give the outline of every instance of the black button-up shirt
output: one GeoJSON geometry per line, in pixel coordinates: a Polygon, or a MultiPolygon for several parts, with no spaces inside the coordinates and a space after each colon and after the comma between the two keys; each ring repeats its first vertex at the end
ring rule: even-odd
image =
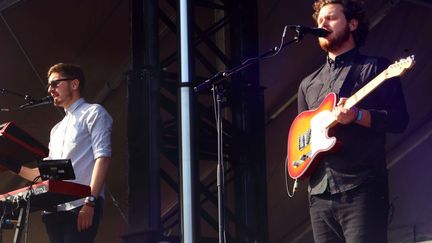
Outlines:
{"type": "MultiPolygon", "coordinates": [[[[337,126],[331,130],[342,145],[336,152],[326,153],[319,161],[309,180],[309,190],[312,195],[322,193],[327,190],[332,194],[346,191],[352,189],[365,182],[370,182],[386,180],[387,175],[385,151],[385,132],[401,132],[406,128],[409,118],[399,78],[393,78],[383,83],[355,106],[367,110],[371,113],[371,128],[367,128],[354,123],[337,126]]],[[[363,56],[355,48],[333,59],[328,58],[326,63],[316,71],[307,77],[301,82],[298,93],[298,111],[300,112],[317,108],[329,93],[333,92],[342,97],[349,97],[388,67],[390,62],[384,58],[363,56]]]]}

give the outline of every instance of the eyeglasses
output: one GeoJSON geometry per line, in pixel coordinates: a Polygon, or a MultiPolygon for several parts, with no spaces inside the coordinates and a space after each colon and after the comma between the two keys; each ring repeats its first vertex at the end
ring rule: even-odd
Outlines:
{"type": "Polygon", "coordinates": [[[49,89],[50,87],[54,89],[55,88],[57,88],[60,82],[65,81],[71,81],[75,79],[76,78],[60,78],[62,79],[53,80],[49,83],[46,85],[46,89],[49,89]]]}

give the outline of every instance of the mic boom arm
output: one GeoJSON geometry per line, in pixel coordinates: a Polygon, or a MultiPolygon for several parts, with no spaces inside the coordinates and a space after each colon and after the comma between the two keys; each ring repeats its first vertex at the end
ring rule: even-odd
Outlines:
{"type": "Polygon", "coordinates": [[[28,101],[28,102],[23,104],[19,106],[19,109],[26,109],[35,107],[44,105],[53,103],[53,99],[52,96],[46,96],[37,101],[33,100],[28,101]]]}

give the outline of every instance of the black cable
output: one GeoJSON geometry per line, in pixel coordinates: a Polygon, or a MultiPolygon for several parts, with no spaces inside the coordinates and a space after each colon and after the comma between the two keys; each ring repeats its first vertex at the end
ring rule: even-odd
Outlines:
{"type": "Polygon", "coordinates": [[[292,189],[292,192],[290,192],[288,182],[288,177],[287,173],[288,167],[288,157],[285,161],[284,165],[284,170],[286,191],[289,197],[292,198],[293,198],[298,187],[298,179],[295,179],[292,189]]]}
{"type": "Polygon", "coordinates": [[[125,223],[126,224],[128,224],[128,222],[127,218],[125,214],[121,208],[119,203],[116,199],[112,193],[109,189],[110,188],[106,187],[107,192],[109,195],[111,199],[114,206],[116,207],[125,223]]]}

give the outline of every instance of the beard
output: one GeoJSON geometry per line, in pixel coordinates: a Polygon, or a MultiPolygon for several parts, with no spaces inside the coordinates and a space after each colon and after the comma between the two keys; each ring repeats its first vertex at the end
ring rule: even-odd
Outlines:
{"type": "Polygon", "coordinates": [[[351,32],[350,31],[348,24],[346,24],[346,25],[342,32],[338,33],[333,32],[332,34],[335,36],[328,38],[319,38],[319,43],[321,48],[327,52],[333,52],[337,50],[341,47],[343,46],[343,44],[349,40],[351,32]]]}
{"type": "Polygon", "coordinates": [[[60,94],[56,92],[56,94],[53,99],[53,102],[54,106],[61,107],[63,107],[70,102],[73,98],[72,90],[72,86],[70,82],[68,82],[66,87],[63,87],[62,92],[61,90],[60,94]]]}

